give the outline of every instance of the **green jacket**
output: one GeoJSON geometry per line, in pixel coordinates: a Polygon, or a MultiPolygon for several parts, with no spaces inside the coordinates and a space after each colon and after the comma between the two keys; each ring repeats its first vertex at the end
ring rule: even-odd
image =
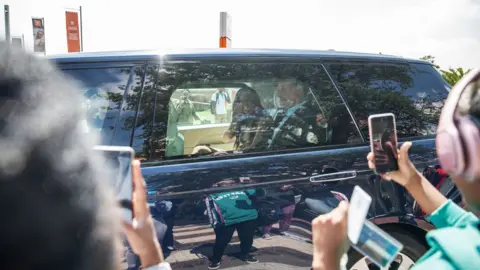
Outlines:
{"type": "Polygon", "coordinates": [[[251,200],[250,197],[254,195],[256,191],[254,190],[248,190],[244,191],[236,191],[213,194],[208,197],[206,202],[208,214],[212,225],[215,228],[219,226],[226,226],[250,220],[257,219],[258,213],[251,200]]]}
{"type": "Polygon", "coordinates": [[[435,225],[437,229],[432,231],[427,234],[426,239],[431,248],[416,264],[412,269],[415,270],[439,270],[462,269],[469,270],[480,269],[480,223],[478,218],[473,214],[464,210],[453,202],[449,200],[431,214],[430,221],[435,225]]]}

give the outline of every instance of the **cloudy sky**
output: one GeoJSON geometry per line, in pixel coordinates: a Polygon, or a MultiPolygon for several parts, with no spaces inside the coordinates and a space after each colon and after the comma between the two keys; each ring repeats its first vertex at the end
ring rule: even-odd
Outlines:
{"type": "MultiPolygon", "coordinates": [[[[219,11],[227,11],[232,15],[233,48],[274,48],[329,49],[390,54],[416,58],[429,54],[435,56],[441,67],[480,67],[480,0],[298,0],[294,1],[268,0],[143,0],[127,1],[99,0],[50,0],[46,1],[30,0],[1,0],[0,4],[9,4],[11,11],[11,36],[24,34],[27,48],[33,48],[31,17],[45,17],[47,50],[48,55],[67,52],[64,9],[83,6],[84,51],[95,51],[164,48],[207,48],[218,47],[219,29],[219,11]]],[[[0,36],[4,36],[4,21],[2,13],[0,20],[0,36]]]]}

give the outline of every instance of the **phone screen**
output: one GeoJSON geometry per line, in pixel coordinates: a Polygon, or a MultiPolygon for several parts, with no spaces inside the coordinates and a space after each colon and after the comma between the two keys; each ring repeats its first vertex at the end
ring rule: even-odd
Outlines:
{"type": "Polygon", "coordinates": [[[369,194],[362,190],[359,186],[355,186],[350,202],[348,217],[347,235],[353,247],[362,254],[366,256],[374,263],[381,268],[387,268],[390,264],[397,256],[399,252],[403,249],[403,245],[377,226],[366,219],[372,200],[369,194]]]}
{"type": "Polygon", "coordinates": [[[377,173],[384,173],[398,170],[397,155],[397,140],[395,122],[393,114],[386,114],[388,115],[371,116],[369,123],[371,144],[375,162],[375,169],[377,173]]]}
{"type": "Polygon", "coordinates": [[[131,222],[133,218],[133,207],[132,200],[133,192],[132,171],[131,167],[132,161],[132,151],[121,150],[117,150],[113,147],[110,149],[95,148],[95,150],[101,151],[106,163],[107,163],[105,167],[110,168],[114,176],[109,182],[115,193],[118,202],[121,208],[121,214],[123,219],[128,222],[131,222]]]}
{"type": "Polygon", "coordinates": [[[403,249],[403,245],[391,236],[370,221],[365,220],[359,236],[358,243],[352,246],[362,254],[366,256],[373,262],[378,266],[383,269],[388,268],[391,263],[397,256],[399,252],[403,249]]]}

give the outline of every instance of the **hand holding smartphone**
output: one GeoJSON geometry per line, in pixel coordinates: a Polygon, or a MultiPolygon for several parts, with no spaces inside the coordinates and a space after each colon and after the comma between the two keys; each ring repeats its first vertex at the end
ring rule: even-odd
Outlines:
{"type": "Polygon", "coordinates": [[[130,147],[106,146],[95,146],[93,149],[101,152],[106,162],[105,167],[111,169],[114,176],[109,182],[115,193],[118,202],[121,208],[121,215],[124,221],[131,224],[133,220],[133,202],[132,204],[133,195],[132,163],[134,158],[134,150],[130,147]]]}
{"type": "Polygon", "coordinates": [[[367,193],[358,186],[355,186],[350,202],[348,215],[347,228],[347,234],[352,246],[360,253],[367,257],[379,267],[383,269],[388,267],[397,256],[399,252],[403,249],[403,245],[391,236],[374,224],[366,219],[372,199],[367,193]]]}
{"type": "Polygon", "coordinates": [[[387,113],[385,114],[377,114],[369,116],[368,120],[369,126],[369,134],[371,147],[371,151],[374,153],[375,171],[377,174],[381,174],[398,170],[397,133],[396,129],[395,116],[391,113],[387,113]]]}

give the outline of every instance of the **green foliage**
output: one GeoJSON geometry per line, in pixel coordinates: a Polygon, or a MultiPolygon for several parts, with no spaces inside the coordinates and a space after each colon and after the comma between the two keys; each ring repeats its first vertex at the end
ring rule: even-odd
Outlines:
{"type": "Polygon", "coordinates": [[[454,85],[466,74],[471,70],[469,69],[465,71],[463,68],[450,68],[447,70],[441,70],[442,76],[446,82],[453,86],[454,85]]]}
{"type": "Polygon", "coordinates": [[[440,66],[436,64],[435,63],[435,57],[430,55],[426,55],[428,56],[424,56],[419,59],[424,60],[430,62],[435,68],[440,69],[440,66]]]}
{"type": "Polygon", "coordinates": [[[430,55],[429,55],[419,58],[422,60],[424,60],[429,62],[439,70],[443,78],[446,82],[452,86],[456,84],[462,77],[470,71],[470,69],[466,70],[460,67],[461,68],[450,68],[446,70],[441,69],[436,63],[435,65],[435,57],[430,55]]]}

